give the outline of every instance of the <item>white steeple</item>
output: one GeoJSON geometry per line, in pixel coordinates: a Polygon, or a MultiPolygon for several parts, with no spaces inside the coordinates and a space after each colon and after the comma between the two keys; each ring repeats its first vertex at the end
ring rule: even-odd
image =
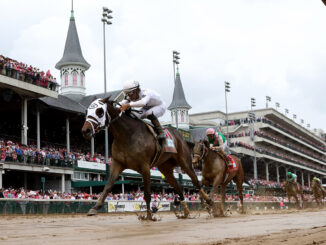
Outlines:
{"type": "Polygon", "coordinates": [[[85,71],[89,69],[90,66],[84,58],[82,54],[75,22],[74,13],[73,7],[72,7],[69,27],[63,56],[61,60],[57,63],[55,67],[60,70],[61,82],[61,94],[64,95],[69,96],[69,98],[79,101],[81,99],[86,95],[85,90],[85,71]]]}

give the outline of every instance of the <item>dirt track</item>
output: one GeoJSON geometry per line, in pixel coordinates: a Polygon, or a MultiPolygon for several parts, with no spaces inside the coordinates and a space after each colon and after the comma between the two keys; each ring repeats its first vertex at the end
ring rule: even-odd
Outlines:
{"type": "Polygon", "coordinates": [[[270,213],[256,212],[252,214],[240,215],[234,213],[230,216],[221,218],[208,218],[207,213],[202,213],[198,219],[177,220],[172,212],[161,214],[162,222],[140,222],[135,215],[103,215],[88,217],[84,215],[32,216],[0,216],[0,244],[34,244],[76,244],[80,245],[87,244],[126,244],[130,245],[135,244],[228,244],[326,244],[326,210],[294,211],[283,211],[270,213]]]}

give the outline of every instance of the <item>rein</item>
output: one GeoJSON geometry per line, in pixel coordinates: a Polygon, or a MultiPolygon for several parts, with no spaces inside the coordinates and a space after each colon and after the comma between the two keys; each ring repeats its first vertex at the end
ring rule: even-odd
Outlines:
{"type": "Polygon", "coordinates": [[[200,161],[204,158],[205,152],[205,145],[202,143],[201,142],[202,148],[202,155],[201,156],[198,154],[194,153],[194,156],[198,156],[199,157],[198,161],[200,161]]]}
{"type": "MultiPolygon", "coordinates": [[[[122,114],[126,113],[124,112],[120,112],[119,115],[112,119],[111,118],[111,117],[107,110],[105,114],[107,118],[106,118],[107,120],[104,126],[100,126],[100,122],[94,117],[90,115],[86,117],[86,122],[88,122],[91,126],[92,130],[92,134],[95,135],[97,129],[100,130],[105,129],[103,128],[108,127],[111,125],[120,118],[121,118],[122,114]],[[95,125],[96,126],[96,130],[95,127],[95,125]]],[[[127,110],[130,111],[130,117],[135,119],[139,119],[138,118],[134,113],[134,112],[137,113],[142,114],[142,111],[139,111],[131,108],[127,110]]],[[[112,105],[115,104],[121,106],[121,104],[120,103],[116,101],[111,101],[113,102],[112,105]]]]}

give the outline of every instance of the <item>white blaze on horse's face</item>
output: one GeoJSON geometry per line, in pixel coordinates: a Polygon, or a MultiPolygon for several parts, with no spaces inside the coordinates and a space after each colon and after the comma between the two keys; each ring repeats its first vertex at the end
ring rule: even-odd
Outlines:
{"type": "Polygon", "coordinates": [[[96,99],[98,100],[93,101],[89,107],[87,111],[86,121],[90,123],[92,127],[93,134],[95,134],[100,128],[104,128],[106,124],[107,106],[107,104],[102,102],[101,99],[96,99]]]}

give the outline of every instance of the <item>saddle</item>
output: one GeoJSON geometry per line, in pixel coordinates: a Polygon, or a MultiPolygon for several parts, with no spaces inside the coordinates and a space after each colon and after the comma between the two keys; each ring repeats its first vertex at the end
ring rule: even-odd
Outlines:
{"type": "Polygon", "coordinates": [[[238,170],[238,165],[234,160],[231,155],[227,155],[219,151],[215,151],[224,161],[226,165],[228,173],[230,174],[238,170]],[[231,166],[229,166],[228,162],[229,162],[233,165],[231,166]]]}
{"type": "Polygon", "coordinates": [[[156,140],[156,152],[150,166],[152,168],[160,159],[164,152],[165,153],[172,153],[176,154],[177,152],[175,145],[175,141],[173,136],[167,128],[163,128],[165,135],[165,139],[160,143],[157,137],[157,133],[155,132],[154,127],[151,122],[143,120],[139,118],[134,114],[135,110],[129,109],[127,113],[127,115],[134,119],[142,121],[146,126],[149,131],[154,137],[156,140]]]}
{"type": "Polygon", "coordinates": [[[154,129],[153,125],[145,121],[143,121],[149,130],[151,134],[155,137],[156,141],[156,153],[152,162],[150,166],[152,168],[160,159],[164,152],[165,153],[171,153],[176,154],[177,152],[176,148],[175,147],[174,138],[167,128],[163,128],[165,134],[165,138],[162,142],[161,145],[157,138],[157,134],[154,129]]]}

